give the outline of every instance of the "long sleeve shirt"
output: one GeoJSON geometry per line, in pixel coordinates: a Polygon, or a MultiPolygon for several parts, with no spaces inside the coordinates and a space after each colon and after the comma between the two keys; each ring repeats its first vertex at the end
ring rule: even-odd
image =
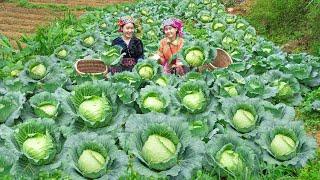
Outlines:
{"type": "MultiPolygon", "coordinates": [[[[165,38],[160,41],[160,45],[159,50],[158,50],[161,62],[161,63],[163,66],[168,63],[168,62],[173,55],[177,53],[182,49],[184,41],[183,39],[178,37],[177,39],[171,42],[166,38],[165,38]]],[[[172,64],[176,62],[174,61],[170,63],[172,64]]]]}
{"type": "Polygon", "coordinates": [[[139,59],[143,59],[144,57],[144,53],[143,44],[141,40],[135,37],[132,37],[128,45],[125,42],[122,38],[123,37],[118,37],[112,41],[112,46],[117,45],[121,47],[122,49],[121,54],[125,53],[122,60],[121,61],[120,65],[110,67],[110,70],[112,74],[119,72],[126,71],[131,71],[136,63],[137,63],[139,59]]]}
{"type": "Polygon", "coordinates": [[[135,37],[132,37],[128,45],[125,42],[122,38],[123,37],[118,37],[112,41],[112,45],[117,45],[123,48],[121,53],[125,53],[127,54],[123,57],[126,58],[134,58],[136,61],[137,63],[138,59],[143,59],[144,57],[144,53],[143,44],[141,40],[135,37]]]}
{"type": "MultiPolygon", "coordinates": [[[[160,46],[158,52],[159,57],[160,55],[160,64],[163,66],[165,74],[166,73],[172,73],[176,74],[175,69],[178,66],[182,67],[182,65],[180,61],[176,59],[172,59],[172,61],[170,61],[173,55],[174,55],[179,52],[182,48],[184,43],[184,41],[182,38],[178,37],[177,39],[171,42],[169,39],[165,38],[160,41],[160,46]]],[[[185,68],[187,67],[183,67],[183,73],[180,69],[180,74],[182,74],[188,71],[189,70],[185,68]]]]}

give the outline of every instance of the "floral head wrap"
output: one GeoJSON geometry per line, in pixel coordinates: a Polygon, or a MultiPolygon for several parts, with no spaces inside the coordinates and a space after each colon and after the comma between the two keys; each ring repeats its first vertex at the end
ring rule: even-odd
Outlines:
{"type": "Polygon", "coordinates": [[[123,31],[122,28],[125,24],[131,23],[134,24],[134,20],[133,17],[129,16],[124,16],[120,18],[118,22],[119,30],[117,31],[122,32],[123,31]]]}
{"type": "Polygon", "coordinates": [[[169,18],[171,19],[166,19],[164,22],[163,20],[162,27],[164,31],[165,26],[171,26],[178,29],[178,36],[182,37],[183,35],[183,23],[180,19],[174,18],[169,18]]]}

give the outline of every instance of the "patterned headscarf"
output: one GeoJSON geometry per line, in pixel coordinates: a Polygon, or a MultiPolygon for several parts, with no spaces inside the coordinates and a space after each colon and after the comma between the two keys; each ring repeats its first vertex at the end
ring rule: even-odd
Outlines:
{"type": "Polygon", "coordinates": [[[122,32],[123,31],[122,28],[125,24],[131,23],[134,24],[134,20],[133,17],[129,16],[124,16],[120,18],[118,22],[119,30],[117,31],[122,32]]]}
{"type": "Polygon", "coordinates": [[[171,26],[178,29],[178,36],[182,37],[183,35],[183,23],[180,19],[174,18],[169,18],[171,19],[167,19],[163,21],[162,25],[163,31],[166,25],[167,26],[171,26]]]}

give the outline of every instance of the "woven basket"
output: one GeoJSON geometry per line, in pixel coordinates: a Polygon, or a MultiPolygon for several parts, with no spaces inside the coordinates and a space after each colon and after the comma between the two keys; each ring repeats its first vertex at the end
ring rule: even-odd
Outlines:
{"type": "Polygon", "coordinates": [[[75,68],[78,74],[81,75],[89,74],[90,75],[101,75],[101,74],[105,75],[108,73],[108,69],[106,65],[105,65],[103,61],[99,60],[90,60],[78,59],[75,64],[75,68]]]}
{"type": "Polygon", "coordinates": [[[218,48],[216,49],[217,53],[215,58],[211,63],[201,66],[203,67],[199,67],[199,71],[201,72],[207,70],[211,71],[217,68],[225,68],[229,66],[229,65],[233,63],[232,59],[228,53],[222,49],[218,48]]]}

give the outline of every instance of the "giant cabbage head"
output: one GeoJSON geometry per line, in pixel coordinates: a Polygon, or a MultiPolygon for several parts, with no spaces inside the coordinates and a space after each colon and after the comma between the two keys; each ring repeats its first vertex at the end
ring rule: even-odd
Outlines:
{"type": "MultiPolygon", "coordinates": [[[[198,41],[195,41],[191,43],[186,43],[186,44],[183,49],[182,53],[182,57],[181,59],[191,67],[199,67],[203,65],[212,61],[215,55],[215,50],[208,45],[208,44],[198,41]]],[[[178,54],[178,58],[180,59],[180,54],[178,54]]]]}
{"type": "Polygon", "coordinates": [[[259,127],[262,121],[269,117],[273,118],[271,113],[267,113],[265,107],[264,109],[265,102],[260,99],[256,98],[251,98],[244,96],[238,96],[236,97],[226,98],[220,101],[222,105],[221,108],[223,112],[223,119],[229,123],[228,129],[241,136],[245,138],[254,137],[257,135],[258,131],[257,127],[259,127]]]}
{"type": "MultiPolygon", "coordinates": [[[[164,137],[154,134],[155,135],[150,135],[145,143],[142,148],[142,156],[148,163],[152,164],[156,164],[168,162],[170,160],[176,158],[175,156],[176,152],[176,148],[172,141],[164,137]]],[[[164,170],[168,168],[166,167],[159,167],[155,166],[154,168],[157,170],[164,170]]],[[[176,163],[176,162],[177,161],[173,162],[176,163]]]]}
{"type": "Polygon", "coordinates": [[[168,90],[164,88],[162,88],[158,86],[145,86],[147,87],[141,89],[140,95],[138,100],[138,104],[142,112],[146,113],[147,112],[166,112],[167,109],[171,102],[168,90]]]}
{"type": "Polygon", "coordinates": [[[182,105],[188,112],[193,113],[198,113],[202,112],[206,109],[208,102],[208,89],[204,81],[190,81],[182,84],[178,89],[178,96],[182,105]]]}
{"type": "Polygon", "coordinates": [[[129,117],[126,125],[125,134],[127,138],[123,139],[121,144],[131,152],[133,153],[135,159],[133,161],[132,167],[135,172],[148,178],[159,178],[180,177],[184,179],[190,179],[192,174],[192,170],[201,166],[201,155],[203,152],[203,143],[199,140],[192,139],[190,132],[188,129],[188,123],[182,120],[182,117],[175,117],[157,113],[149,113],[145,114],[136,114],[129,117]],[[179,163],[181,162],[189,162],[187,163],[179,163]]]}
{"type": "Polygon", "coordinates": [[[52,162],[60,148],[59,147],[60,145],[57,134],[59,133],[54,125],[54,121],[49,119],[37,120],[33,119],[17,126],[17,128],[14,133],[14,139],[18,145],[20,150],[24,156],[28,158],[29,162],[35,165],[42,165],[47,164],[52,162]]]}
{"type": "Polygon", "coordinates": [[[116,96],[116,92],[112,91],[111,82],[95,81],[93,82],[87,82],[75,87],[72,93],[71,100],[75,108],[77,115],[82,119],[84,123],[90,127],[99,127],[104,126],[108,124],[112,121],[114,115],[117,111],[117,106],[115,102],[116,96]]]}
{"type": "Polygon", "coordinates": [[[53,94],[46,92],[42,92],[38,94],[37,94],[30,98],[29,102],[30,102],[31,107],[33,107],[34,112],[38,117],[43,118],[50,118],[55,119],[58,115],[58,114],[60,103],[53,94]]]}
{"type": "Polygon", "coordinates": [[[91,96],[93,97],[89,97],[81,103],[79,107],[79,111],[80,115],[92,122],[98,122],[104,119],[107,113],[107,112],[111,110],[111,105],[105,97],[91,96]]]}
{"type": "Polygon", "coordinates": [[[125,173],[127,169],[128,162],[128,158],[125,153],[118,149],[112,136],[106,134],[100,135],[93,133],[83,132],[85,133],[79,133],[69,137],[65,143],[66,150],[64,154],[63,164],[64,168],[69,175],[73,179],[83,179],[87,178],[91,179],[95,179],[99,178],[104,179],[117,179],[125,173]]]}
{"type": "Polygon", "coordinates": [[[216,137],[212,139],[207,143],[206,150],[206,160],[204,164],[204,169],[210,171],[214,170],[219,173],[223,176],[227,174],[238,175],[242,174],[244,172],[248,172],[249,170],[254,172],[256,167],[255,168],[255,163],[258,159],[256,158],[257,156],[255,149],[255,146],[231,133],[223,134],[216,135],[216,137]]]}
{"type": "Polygon", "coordinates": [[[306,165],[307,161],[315,156],[316,142],[314,138],[307,136],[301,121],[277,120],[272,121],[264,121],[261,125],[259,129],[261,136],[255,141],[260,145],[264,151],[263,160],[270,164],[274,164],[286,166],[302,167],[306,165]]]}
{"type": "Polygon", "coordinates": [[[154,60],[145,60],[137,63],[134,68],[134,71],[138,73],[141,78],[145,80],[152,80],[158,72],[159,66],[154,60]]]}
{"type": "Polygon", "coordinates": [[[35,80],[39,80],[44,78],[47,74],[48,73],[49,63],[44,61],[40,59],[36,59],[29,61],[29,62],[27,66],[27,73],[29,77],[35,80]]]}
{"type": "Polygon", "coordinates": [[[270,70],[264,74],[263,79],[267,81],[271,87],[276,89],[276,94],[273,98],[273,100],[277,102],[281,102],[289,105],[296,106],[300,104],[302,100],[301,91],[301,86],[296,78],[291,74],[286,74],[278,70],[270,70]]]}
{"type": "Polygon", "coordinates": [[[255,126],[257,120],[253,113],[247,110],[245,110],[241,108],[239,108],[235,113],[233,117],[232,121],[235,127],[241,131],[241,129],[250,129],[255,126]]]}

